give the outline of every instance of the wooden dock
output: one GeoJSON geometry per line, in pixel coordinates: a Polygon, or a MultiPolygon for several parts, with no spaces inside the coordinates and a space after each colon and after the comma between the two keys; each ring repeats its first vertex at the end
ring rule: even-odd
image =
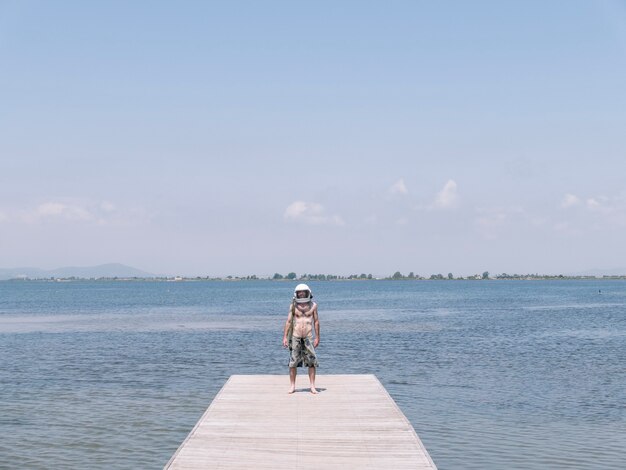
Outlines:
{"type": "Polygon", "coordinates": [[[315,396],[308,391],[308,378],[304,369],[298,376],[296,394],[287,394],[289,384],[288,375],[232,375],[185,440],[166,465],[165,469],[352,469],[437,469],[411,425],[382,385],[374,375],[318,375],[316,382],[319,393],[315,396]]]}

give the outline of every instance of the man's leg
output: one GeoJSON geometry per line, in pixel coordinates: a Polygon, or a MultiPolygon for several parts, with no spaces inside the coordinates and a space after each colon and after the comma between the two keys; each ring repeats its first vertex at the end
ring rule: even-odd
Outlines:
{"type": "Polygon", "coordinates": [[[297,368],[295,367],[291,367],[289,368],[290,382],[290,388],[288,393],[290,393],[290,394],[295,392],[295,384],[296,380],[297,368]]]}
{"type": "Polygon", "coordinates": [[[317,394],[317,389],[316,391],[315,384],[316,368],[314,367],[309,367],[308,372],[310,383],[310,387],[311,393],[316,394],[317,394]]]}
{"type": "Polygon", "coordinates": [[[290,394],[295,392],[296,385],[296,381],[297,367],[300,361],[301,349],[301,345],[299,339],[292,337],[290,341],[290,360],[289,364],[290,386],[289,392],[290,394]]]}

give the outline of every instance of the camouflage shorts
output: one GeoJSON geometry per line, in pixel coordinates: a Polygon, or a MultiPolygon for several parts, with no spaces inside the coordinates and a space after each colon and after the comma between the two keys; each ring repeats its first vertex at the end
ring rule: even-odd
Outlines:
{"type": "Polygon", "coordinates": [[[289,366],[290,368],[297,367],[318,367],[319,365],[313,343],[312,337],[300,338],[292,337],[289,345],[290,355],[289,366]]]}

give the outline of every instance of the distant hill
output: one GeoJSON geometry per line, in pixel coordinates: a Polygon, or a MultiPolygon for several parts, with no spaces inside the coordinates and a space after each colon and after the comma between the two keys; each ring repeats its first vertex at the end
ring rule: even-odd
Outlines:
{"type": "Polygon", "coordinates": [[[154,274],[132,267],[117,263],[112,263],[95,266],[81,267],[65,267],[49,270],[45,270],[38,268],[29,267],[17,268],[0,268],[0,280],[3,280],[28,277],[32,279],[39,278],[51,278],[49,277],[62,278],[76,277],[83,278],[122,277],[155,277],[154,274]]]}

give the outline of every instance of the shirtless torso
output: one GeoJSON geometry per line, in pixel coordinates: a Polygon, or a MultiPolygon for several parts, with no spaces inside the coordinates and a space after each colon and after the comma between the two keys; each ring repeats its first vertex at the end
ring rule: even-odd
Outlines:
{"type": "Polygon", "coordinates": [[[293,336],[297,338],[311,338],[313,334],[313,323],[317,316],[317,304],[314,302],[310,302],[306,304],[296,304],[294,310],[294,320],[293,336]]]}

